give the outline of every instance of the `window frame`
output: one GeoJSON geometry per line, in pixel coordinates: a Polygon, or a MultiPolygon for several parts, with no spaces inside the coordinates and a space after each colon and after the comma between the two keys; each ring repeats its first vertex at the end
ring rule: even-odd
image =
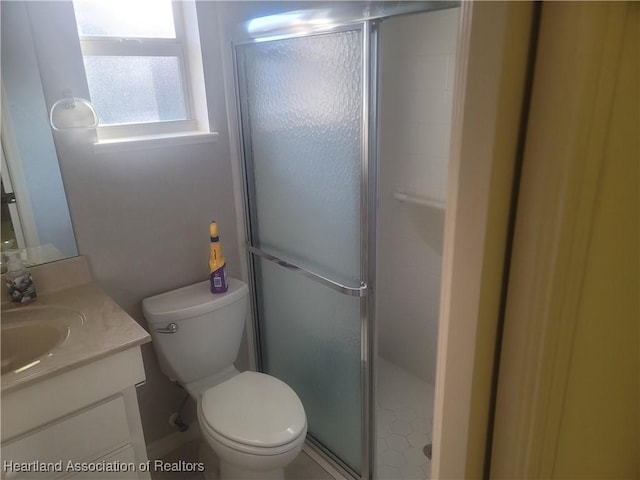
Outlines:
{"type": "Polygon", "coordinates": [[[186,120],[172,120],[152,122],[142,122],[99,125],[96,130],[99,141],[108,141],[123,138],[157,136],[177,134],[198,131],[198,122],[194,115],[194,109],[192,89],[186,44],[187,42],[181,1],[172,0],[172,8],[175,38],[126,37],[103,35],[82,35],[78,30],[78,35],[84,64],[84,56],[105,56],[128,57],[142,56],[153,57],[177,57],[179,66],[183,90],[183,98],[186,115],[186,120]]]}

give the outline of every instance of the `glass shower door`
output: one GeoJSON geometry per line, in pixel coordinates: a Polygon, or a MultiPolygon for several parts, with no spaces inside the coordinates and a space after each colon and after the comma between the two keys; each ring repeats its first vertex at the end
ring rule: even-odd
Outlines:
{"type": "Polygon", "coordinates": [[[235,51],[241,113],[248,215],[249,245],[253,275],[253,294],[258,326],[259,353],[262,370],[283,380],[298,393],[306,410],[309,434],[316,443],[356,473],[368,475],[367,457],[367,394],[363,393],[367,368],[368,225],[367,220],[368,186],[367,118],[367,24],[359,24],[326,33],[235,45],[235,51]]]}

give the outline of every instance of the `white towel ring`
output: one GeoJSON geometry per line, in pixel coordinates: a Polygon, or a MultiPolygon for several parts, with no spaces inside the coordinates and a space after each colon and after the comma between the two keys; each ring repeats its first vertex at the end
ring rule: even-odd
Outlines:
{"type": "Polygon", "coordinates": [[[89,129],[97,127],[99,123],[98,115],[93,105],[88,100],[78,97],[67,96],[55,102],[51,108],[49,118],[51,127],[56,131],[74,130],[81,129],[89,129]]]}

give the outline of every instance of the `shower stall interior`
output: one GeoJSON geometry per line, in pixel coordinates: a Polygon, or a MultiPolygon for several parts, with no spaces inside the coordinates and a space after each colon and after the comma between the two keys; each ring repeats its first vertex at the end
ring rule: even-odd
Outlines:
{"type": "Polygon", "coordinates": [[[243,160],[247,243],[259,369],[284,380],[299,394],[307,414],[310,446],[353,478],[428,478],[440,280],[452,98],[452,84],[458,21],[457,2],[393,2],[392,8],[383,3],[363,7],[340,3],[329,9],[299,11],[251,20],[233,44],[243,160]]]}

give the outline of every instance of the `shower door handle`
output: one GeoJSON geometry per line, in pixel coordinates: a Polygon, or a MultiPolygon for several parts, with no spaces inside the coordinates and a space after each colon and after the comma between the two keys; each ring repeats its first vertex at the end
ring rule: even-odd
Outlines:
{"type": "Polygon", "coordinates": [[[265,259],[289,270],[303,275],[311,279],[345,295],[357,297],[363,297],[367,295],[368,289],[367,284],[363,281],[359,287],[348,286],[327,278],[321,275],[272,255],[252,246],[247,243],[247,248],[250,253],[265,259]]]}

